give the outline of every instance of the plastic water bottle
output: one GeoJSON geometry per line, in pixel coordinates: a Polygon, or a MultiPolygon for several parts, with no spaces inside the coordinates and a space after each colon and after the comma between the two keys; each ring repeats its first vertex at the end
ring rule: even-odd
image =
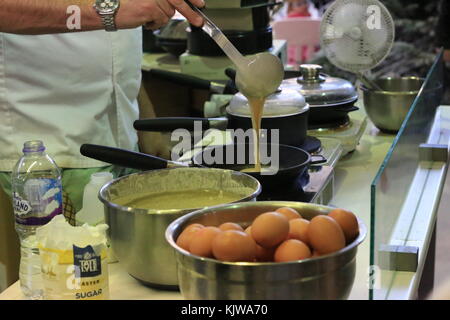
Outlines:
{"type": "Polygon", "coordinates": [[[20,285],[23,293],[26,298],[33,299],[42,299],[44,291],[41,275],[41,263],[35,235],[36,228],[46,224],[55,216],[62,213],[62,195],[61,172],[52,158],[46,154],[43,142],[37,140],[24,142],[23,155],[16,164],[12,173],[12,189],[13,203],[15,218],[15,228],[18,234],[21,245],[21,257],[19,273],[20,285]]]}

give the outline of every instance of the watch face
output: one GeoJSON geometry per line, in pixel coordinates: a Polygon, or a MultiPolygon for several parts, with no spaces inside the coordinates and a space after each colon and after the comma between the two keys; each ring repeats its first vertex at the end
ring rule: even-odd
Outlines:
{"type": "Polygon", "coordinates": [[[116,11],[119,6],[119,0],[96,0],[95,6],[98,12],[102,14],[106,14],[113,13],[116,11]]]}

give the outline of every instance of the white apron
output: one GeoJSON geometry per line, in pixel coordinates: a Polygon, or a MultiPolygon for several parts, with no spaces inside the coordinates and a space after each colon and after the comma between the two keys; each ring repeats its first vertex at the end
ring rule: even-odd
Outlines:
{"type": "Polygon", "coordinates": [[[54,35],[28,36],[0,33],[0,171],[11,171],[14,165],[21,155],[24,141],[38,139],[43,141],[49,153],[61,168],[83,168],[104,166],[105,164],[80,155],[79,150],[81,143],[91,143],[129,149],[134,149],[137,142],[137,135],[132,125],[138,117],[137,99],[141,78],[142,36],[140,28],[108,33],[104,31],[99,31],[54,35]]]}

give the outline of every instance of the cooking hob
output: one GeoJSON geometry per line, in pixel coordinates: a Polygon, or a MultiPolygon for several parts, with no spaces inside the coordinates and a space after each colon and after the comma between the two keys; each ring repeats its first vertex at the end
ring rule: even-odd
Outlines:
{"type": "Polygon", "coordinates": [[[272,188],[269,190],[264,190],[264,186],[262,192],[258,197],[258,201],[269,201],[273,200],[284,201],[295,201],[322,204],[326,205],[331,201],[334,191],[333,189],[334,185],[334,172],[332,167],[328,166],[321,166],[319,167],[312,167],[304,174],[298,177],[294,180],[292,185],[288,187],[272,188]]]}
{"type": "MultiPolygon", "coordinates": [[[[328,204],[332,198],[334,193],[334,168],[337,164],[342,154],[343,150],[339,140],[330,138],[312,138],[313,143],[316,144],[318,139],[320,143],[319,146],[315,151],[310,153],[314,161],[316,155],[326,158],[328,162],[318,165],[311,165],[307,172],[303,175],[298,177],[291,182],[273,186],[268,188],[263,186],[263,190],[261,194],[257,199],[261,201],[266,200],[295,201],[308,202],[320,204],[328,204]]],[[[211,130],[200,142],[195,145],[193,149],[185,153],[178,161],[190,161],[192,157],[206,147],[208,147],[233,143],[229,132],[217,130],[211,130]]]]}
{"type": "Polygon", "coordinates": [[[341,122],[334,125],[327,124],[322,126],[318,126],[314,128],[307,131],[308,136],[313,136],[321,140],[324,138],[331,138],[339,140],[341,142],[343,150],[342,156],[343,156],[355,150],[367,126],[367,117],[363,110],[359,110],[354,112],[353,112],[348,115],[348,120],[345,119],[341,122]]]}
{"type": "Polygon", "coordinates": [[[336,129],[340,128],[344,129],[349,127],[350,123],[350,117],[347,115],[343,117],[332,122],[318,123],[314,123],[308,122],[308,130],[317,130],[336,129]]]}

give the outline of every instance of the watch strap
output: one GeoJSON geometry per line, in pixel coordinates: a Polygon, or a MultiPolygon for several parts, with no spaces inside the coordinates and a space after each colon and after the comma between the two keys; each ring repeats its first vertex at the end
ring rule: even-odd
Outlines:
{"type": "Polygon", "coordinates": [[[117,28],[115,23],[114,14],[110,14],[106,15],[101,15],[102,21],[106,31],[110,32],[117,31],[117,28]]]}

